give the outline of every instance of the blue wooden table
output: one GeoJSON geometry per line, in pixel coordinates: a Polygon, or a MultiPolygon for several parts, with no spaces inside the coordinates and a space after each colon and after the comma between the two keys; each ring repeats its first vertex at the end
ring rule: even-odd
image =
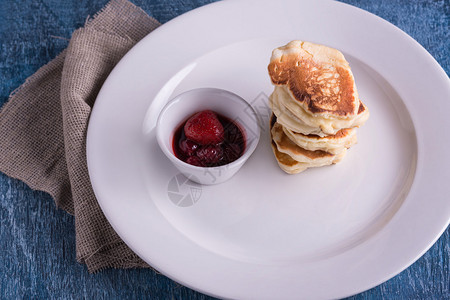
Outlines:
{"type": "MultiPolygon", "coordinates": [[[[31,298],[35,299],[60,298],[115,299],[133,298],[172,299],[205,299],[209,297],[182,286],[169,279],[150,270],[107,270],[93,275],[88,273],[86,267],[76,262],[75,249],[74,218],[63,211],[56,209],[52,199],[46,194],[34,191],[21,182],[10,178],[0,173],[0,298],[13,299],[31,298]]],[[[62,1],[58,0],[0,0],[0,105],[7,101],[8,95],[41,66],[56,56],[67,44],[73,30],[83,25],[88,15],[92,15],[103,7],[107,0],[62,1]]],[[[450,70],[449,29],[450,0],[343,0],[345,2],[367,10],[391,22],[413,37],[432,54],[448,74],[450,70]]],[[[368,291],[352,297],[354,299],[450,299],[449,260],[449,228],[429,251],[409,268],[390,280],[368,291]]],[[[134,0],[133,2],[163,23],[181,14],[212,1],[198,0],[134,0]]]]}

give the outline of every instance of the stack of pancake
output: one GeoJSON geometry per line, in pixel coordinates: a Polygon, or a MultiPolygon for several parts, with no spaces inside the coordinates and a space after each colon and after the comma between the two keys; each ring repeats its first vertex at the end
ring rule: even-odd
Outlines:
{"type": "Polygon", "coordinates": [[[270,125],[273,151],[281,169],[290,174],[299,173],[311,167],[317,167],[334,164],[342,160],[348,149],[357,142],[355,127],[363,125],[370,115],[367,108],[359,99],[353,76],[348,63],[341,52],[335,49],[312,43],[299,41],[292,41],[286,45],[274,50],[268,67],[270,78],[275,87],[273,92],[269,98],[272,114],[270,125]]]}

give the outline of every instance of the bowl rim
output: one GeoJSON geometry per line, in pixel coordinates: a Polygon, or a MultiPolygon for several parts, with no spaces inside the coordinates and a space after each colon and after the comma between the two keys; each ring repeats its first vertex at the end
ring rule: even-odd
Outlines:
{"type": "MultiPolygon", "coordinates": [[[[159,146],[165,155],[175,164],[180,164],[185,167],[198,171],[199,170],[217,170],[225,168],[231,168],[235,166],[242,165],[253,153],[259,143],[261,132],[259,121],[256,110],[242,97],[228,90],[219,88],[205,87],[200,88],[196,88],[185,91],[175,96],[164,105],[158,116],[156,124],[156,137],[159,146]],[[228,94],[228,95],[242,103],[250,109],[255,117],[255,125],[256,130],[254,131],[255,137],[249,146],[248,141],[249,141],[247,132],[245,134],[246,140],[246,148],[243,154],[237,159],[227,164],[213,167],[207,167],[195,166],[187,163],[175,156],[175,154],[168,150],[165,146],[163,134],[161,132],[161,127],[160,125],[165,114],[170,107],[181,98],[189,94],[198,93],[205,93],[213,91],[217,91],[228,94]]],[[[246,131],[248,132],[246,126],[231,119],[234,123],[235,122],[246,131]]]]}

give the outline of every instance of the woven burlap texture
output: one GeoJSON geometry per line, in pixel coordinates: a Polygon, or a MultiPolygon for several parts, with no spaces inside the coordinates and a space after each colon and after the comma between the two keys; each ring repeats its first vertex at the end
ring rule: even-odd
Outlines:
{"type": "Polygon", "coordinates": [[[87,265],[89,271],[94,272],[108,267],[121,268],[146,267],[149,266],[128,248],[115,232],[104,216],[95,197],[89,178],[86,157],[86,135],[89,117],[97,95],[103,83],[113,68],[129,49],[160,24],[135,5],[125,0],[112,0],[95,16],[86,22],[85,26],[74,32],[67,48],[53,60],[41,68],[13,93],[0,112],[0,171],[12,177],[22,180],[35,190],[45,191],[53,197],[58,206],[75,216],[76,248],[77,260],[87,265]]]}

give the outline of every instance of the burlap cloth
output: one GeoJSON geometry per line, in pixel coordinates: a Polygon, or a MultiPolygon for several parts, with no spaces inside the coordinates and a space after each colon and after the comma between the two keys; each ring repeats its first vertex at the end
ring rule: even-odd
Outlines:
{"type": "Polygon", "coordinates": [[[111,70],[130,48],[146,35],[160,25],[156,20],[148,16],[143,10],[124,0],[112,0],[95,17],[87,21],[84,27],[74,31],[67,49],[48,64],[42,67],[11,95],[9,100],[0,110],[0,171],[12,177],[22,180],[34,189],[48,192],[53,198],[58,206],[75,216],[76,248],[77,260],[87,265],[89,271],[93,272],[109,267],[121,268],[148,267],[142,260],[127,247],[108,223],[97,202],[89,180],[86,158],[86,134],[90,113],[98,92],[111,70]]]}

